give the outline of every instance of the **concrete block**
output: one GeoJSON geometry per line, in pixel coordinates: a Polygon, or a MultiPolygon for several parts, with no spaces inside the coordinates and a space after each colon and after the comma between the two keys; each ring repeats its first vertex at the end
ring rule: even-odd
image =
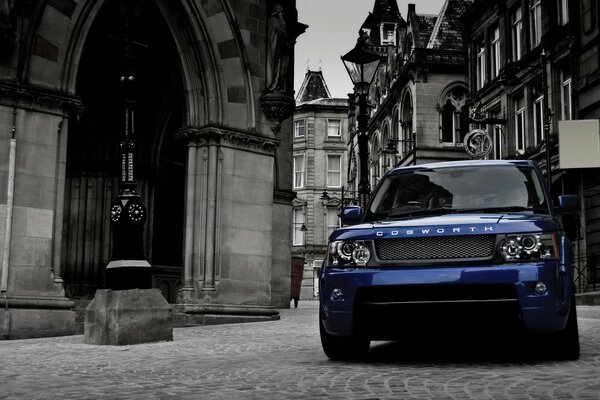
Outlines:
{"type": "Polygon", "coordinates": [[[119,291],[105,290],[97,290],[95,296],[86,309],[84,325],[84,340],[85,344],[108,345],[126,345],[162,341],[173,341],[173,327],[171,306],[157,289],[136,289],[119,291]]]}

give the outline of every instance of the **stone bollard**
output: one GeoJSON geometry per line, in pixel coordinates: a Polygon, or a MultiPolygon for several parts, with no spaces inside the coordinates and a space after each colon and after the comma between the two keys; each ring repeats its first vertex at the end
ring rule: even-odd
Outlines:
{"type": "Polygon", "coordinates": [[[106,345],[126,345],[162,341],[171,341],[173,337],[172,311],[171,306],[157,289],[141,289],[121,290],[115,291],[106,289],[96,291],[95,296],[86,309],[84,327],[84,340],[85,344],[106,345]]]}

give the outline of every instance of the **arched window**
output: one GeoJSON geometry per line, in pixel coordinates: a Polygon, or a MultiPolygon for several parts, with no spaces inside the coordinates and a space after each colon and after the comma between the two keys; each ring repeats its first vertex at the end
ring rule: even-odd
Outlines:
{"type": "MultiPolygon", "coordinates": [[[[391,133],[391,137],[397,139],[399,138],[399,128],[400,123],[399,114],[398,108],[395,108],[392,118],[391,122],[392,126],[391,133]]],[[[387,142],[383,144],[387,145],[387,142]]]]}
{"type": "Polygon", "coordinates": [[[441,117],[442,142],[447,143],[455,143],[455,128],[456,108],[452,104],[452,102],[448,99],[446,103],[442,108],[441,117]]]}
{"type": "Polygon", "coordinates": [[[371,146],[371,161],[372,159],[370,171],[371,179],[371,186],[372,188],[376,186],[378,182],[380,177],[379,172],[380,174],[380,156],[379,152],[380,148],[379,141],[379,133],[375,133],[372,137],[371,146]]]}
{"type": "Polygon", "coordinates": [[[447,145],[455,145],[462,142],[467,132],[469,131],[468,108],[465,104],[467,99],[467,90],[465,85],[461,83],[456,83],[447,87],[442,93],[439,99],[440,121],[440,142],[447,145]]]}
{"type": "MultiPolygon", "coordinates": [[[[391,158],[386,152],[380,151],[380,166],[381,168],[379,172],[380,178],[390,167],[390,162],[391,158]]],[[[386,148],[390,138],[390,131],[389,124],[386,123],[383,128],[382,138],[381,145],[381,150],[386,148]]]]}
{"type": "Polygon", "coordinates": [[[402,104],[402,113],[400,118],[400,122],[401,128],[400,135],[401,143],[400,154],[403,155],[407,153],[411,150],[410,143],[405,141],[411,139],[413,130],[413,112],[412,97],[410,92],[406,91],[403,97],[402,104]]]}
{"type": "Polygon", "coordinates": [[[413,45],[412,34],[408,33],[405,40],[404,53],[404,57],[405,61],[409,61],[412,55],[413,45]]]}

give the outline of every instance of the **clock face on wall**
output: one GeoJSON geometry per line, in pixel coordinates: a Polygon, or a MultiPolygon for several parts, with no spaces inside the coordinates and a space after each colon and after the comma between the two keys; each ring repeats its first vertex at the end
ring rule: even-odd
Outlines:
{"type": "Polygon", "coordinates": [[[144,220],[145,218],[145,211],[144,207],[140,204],[136,203],[131,203],[127,208],[127,215],[130,220],[134,222],[139,222],[144,220]]]}
{"type": "Polygon", "coordinates": [[[110,213],[110,217],[112,222],[116,222],[115,223],[119,221],[122,214],[122,207],[118,204],[114,204],[111,208],[110,213]]]}

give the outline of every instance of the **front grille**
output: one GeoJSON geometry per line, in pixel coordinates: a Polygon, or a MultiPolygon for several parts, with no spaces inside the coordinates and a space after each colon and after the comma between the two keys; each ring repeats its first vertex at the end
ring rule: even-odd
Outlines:
{"type": "Polygon", "coordinates": [[[356,329],[368,335],[375,340],[395,339],[406,334],[419,334],[467,333],[479,329],[490,329],[494,331],[506,328],[512,329],[520,324],[520,310],[517,293],[513,284],[495,284],[449,285],[413,285],[364,287],[357,290],[354,306],[354,322],[356,329]]]}
{"type": "Polygon", "coordinates": [[[385,239],[375,240],[375,246],[377,255],[380,260],[423,260],[456,259],[485,258],[493,256],[496,239],[496,235],[464,235],[462,236],[444,236],[385,239]]]}
{"type": "Polygon", "coordinates": [[[510,284],[440,284],[432,285],[425,284],[421,285],[402,285],[380,286],[362,287],[357,290],[355,304],[368,303],[437,302],[452,301],[460,302],[473,301],[517,300],[518,298],[514,285],[510,284]]]}

